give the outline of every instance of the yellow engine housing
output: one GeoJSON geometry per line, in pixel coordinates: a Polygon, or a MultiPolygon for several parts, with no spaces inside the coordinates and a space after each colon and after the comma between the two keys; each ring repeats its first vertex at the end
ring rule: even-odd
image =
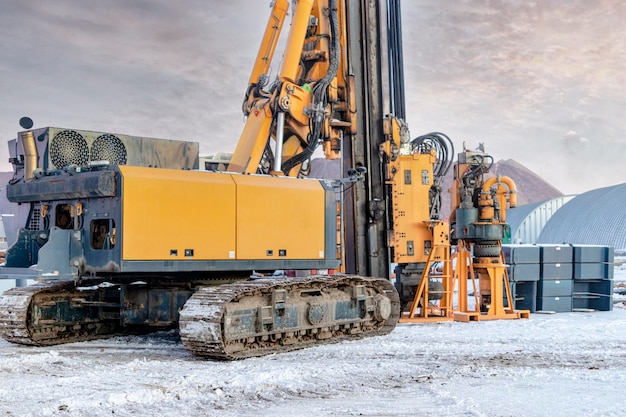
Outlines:
{"type": "Polygon", "coordinates": [[[280,259],[287,260],[323,260],[328,256],[334,257],[334,240],[335,233],[329,233],[328,221],[334,225],[334,219],[327,218],[334,208],[334,204],[327,208],[329,201],[329,191],[322,181],[290,178],[160,169],[126,166],[120,166],[122,194],[122,261],[202,260],[219,261],[244,260],[248,261],[280,259]]]}

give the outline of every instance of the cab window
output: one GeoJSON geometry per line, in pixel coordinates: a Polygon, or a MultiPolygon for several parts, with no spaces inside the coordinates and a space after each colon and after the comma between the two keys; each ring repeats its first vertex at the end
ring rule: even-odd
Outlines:
{"type": "Polygon", "coordinates": [[[115,248],[115,223],[113,219],[96,219],[91,221],[90,225],[91,247],[97,250],[105,250],[115,248]]]}
{"type": "Polygon", "coordinates": [[[60,204],[56,206],[55,217],[55,224],[58,228],[67,230],[74,229],[74,224],[75,210],[73,206],[68,204],[60,204]]]}

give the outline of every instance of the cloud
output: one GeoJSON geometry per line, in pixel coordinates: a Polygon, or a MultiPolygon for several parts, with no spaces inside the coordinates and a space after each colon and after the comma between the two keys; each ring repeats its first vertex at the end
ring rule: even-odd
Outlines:
{"type": "Polygon", "coordinates": [[[626,170],[619,160],[626,148],[621,111],[626,104],[622,91],[626,85],[626,64],[623,59],[626,53],[626,28],[621,24],[626,16],[626,4],[608,1],[588,2],[582,0],[565,2],[548,1],[536,2],[480,1],[446,2],[423,0],[403,4],[404,42],[408,118],[411,130],[418,133],[433,129],[447,132],[457,141],[485,141],[487,150],[495,153],[498,158],[513,158],[537,172],[565,192],[578,192],[626,179],[626,170]],[[576,132],[576,146],[563,138],[563,132],[576,132]]]}
{"type": "MultiPolygon", "coordinates": [[[[402,2],[407,117],[413,137],[433,130],[445,132],[455,140],[458,150],[464,141],[471,147],[483,142],[496,159],[516,159],[565,192],[576,192],[624,181],[626,170],[619,157],[626,152],[623,118],[626,84],[626,3],[604,0],[514,2],[501,0],[420,0],[402,2]],[[576,147],[563,136],[570,130],[578,135],[576,147]]],[[[3,4],[0,73],[0,142],[16,136],[18,118],[29,114],[38,126],[54,126],[199,141],[203,152],[232,151],[243,126],[240,104],[269,12],[267,1],[141,0],[104,0],[96,3],[77,0],[24,0],[3,4]]],[[[0,146],[0,168],[8,169],[6,146],[0,146]]]]}
{"type": "MultiPolygon", "coordinates": [[[[3,52],[0,74],[1,78],[0,131],[2,141],[16,136],[18,117],[30,115],[38,127],[47,125],[201,141],[203,151],[228,151],[233,149],[242,127],[240,105],[269,9],[267,3],[236,1],[222,2],[150,0],[129,2],[120,0],[96,2],[63,0],[51,3],[41,0],[29,0],[3,9],[0,22],[7,35],[0,40],[3,52]]],[[[0,150],[2,162],[7,160],[4,145],[0,150]]]]}

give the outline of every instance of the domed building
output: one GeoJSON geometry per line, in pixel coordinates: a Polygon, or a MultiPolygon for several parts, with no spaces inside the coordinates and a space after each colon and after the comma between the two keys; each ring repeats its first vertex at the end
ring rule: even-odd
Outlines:
{"type": "Polygon", "coordinates": [[[567,243],[601,245],[610,246],[617,250],[626,249],[626,183],[589,191],[574,198],[558,210],[545,225],[536,243],[567,243]]]}
{"type": "Polygon", "coordinates": [[[626,183],[594,190],[575,196],[565,196],[508,210],[507,215],[507,221],[511,226],[511,238],[510,243],[569,244],[582,244],[610,246],[618,250],[626,250],[626,183]]]}
{"type": "Polygon", "coordinates": [[[507,222],[510,226],[511,230],[511,239],[505,243],[519,244],[536,243],[545,225],[556,212],[564,205],[576,196],[562,196],[547,200],[528,204],[507,210],[507,222]]]}

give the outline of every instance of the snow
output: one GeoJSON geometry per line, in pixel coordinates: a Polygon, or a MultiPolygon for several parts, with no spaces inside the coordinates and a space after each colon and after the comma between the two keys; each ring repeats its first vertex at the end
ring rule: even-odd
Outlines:
{"type": "Polygon", "coordinates": [[[136,336],[43,348],[23,347],[0,341],[1,416],[120,416],[143,415],[209,416],[324,415],[407,416],[434,413],[445,416],[543,416],[549,410],[550,416],[595,415],[623,415],[622,390],[626,382],[626,308],[609,312],[532,315],[530,320],[401,325],[390,335],[235,362],[218,362],[195,359],[184,350],[175,332],[136,336]]]}
{"type": "Polygon", "coordinates": [[[198,340],[202,340],[206,342],[216,342],[221,340],[220,333],[221,329],[219,324],[205,321],[200,319],[199,321],[185,322],[180,322],[180,330],[183,335],[198,340]]]}
{"type": "MultiPolygon", "coordinates": [[[[626,385],[626,308],[620,301],[611,312],[532,314],[530,319],[462,323],[400,324],[390,335],[324,346],[293,352],[232,362],[209,361],[193,357],[185,351],[175,331],[48,347],[23,347],[0,340],[0,415],[5,416],[250,416],[426,416],[624,416],[623,389],[626,385]]],[[[626,270],[616,267],[616,281],[626,278],[626,270]]]]}

